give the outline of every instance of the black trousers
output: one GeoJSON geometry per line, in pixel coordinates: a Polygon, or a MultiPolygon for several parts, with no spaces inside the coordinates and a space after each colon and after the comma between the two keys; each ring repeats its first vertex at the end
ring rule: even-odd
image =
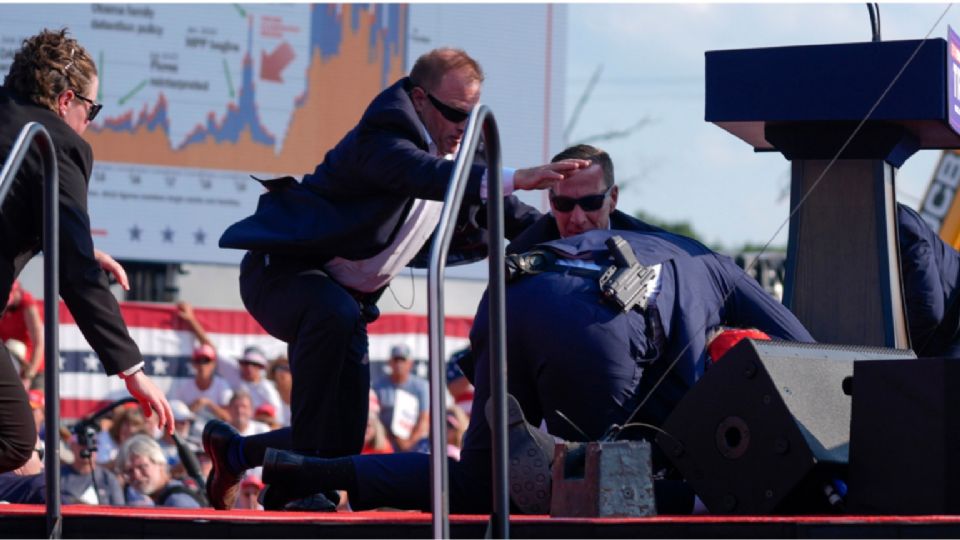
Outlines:
{"type": "Polygon", "coordinates": [[[314,267],[300,261],[276,258],[269,259],[263,254],[249,252],[241,262],[240,291],[245,307],[267,332],[288,344],[288,353],[293,381],[291,401],[292,427],[247,439],[248,443],[291,449],[301,453],[323,457],[337,457],[361,453],[368,413],[370,378],[366,321],[362,315],[363,305],[345,289],[314,267]]]}
{"type": "Polygon", "coordinates": [[[37,433],[27,394],[17,372],[14,368],[8,351],[0,344],[0,473],[17,469],[30,458],[37,442],[37,433]]]}

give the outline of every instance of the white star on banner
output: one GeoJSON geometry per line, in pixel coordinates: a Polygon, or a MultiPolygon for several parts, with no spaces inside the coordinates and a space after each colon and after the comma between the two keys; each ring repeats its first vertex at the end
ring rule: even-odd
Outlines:
{"type": "Polygon", "coordinates": [[[157,357],[152,361],[153,373],[154,376],[163,376],[167,375],[167,367],[170,364],[161,357],[157,357]]]}
{"type": "Polygon", "coordinates": [[[61,354],[59,357],[59,367],[60,371],[63,371],[65,368],[65,359],[61,354]]]}
{"type": "Polygon", "coordinates": [[[83,359],[84,365],[86,370],[92,372],[97,372],[99,363],[98,357],[93,354],[89,354],[83,359]]]}

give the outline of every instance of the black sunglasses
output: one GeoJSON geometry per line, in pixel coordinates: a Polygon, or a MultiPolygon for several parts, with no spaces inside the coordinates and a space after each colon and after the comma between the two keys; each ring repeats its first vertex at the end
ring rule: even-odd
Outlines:
{"type": "Polygon", "coordinates": [[[87,120],[91,122],[94,120],[104,105],[99,104],[79,94],[78,92],[74,91],[74,95],[79,99],[84,102],[88,103],[90,107],[87,114],[87,120]]]}
{"type": "Polygon", "coordinates": [[[213,359],[205,357],[195,357],[197,358],[192,358],[191,362],[194,364],[199,365],[205,365],[209,364],[213,362],[213,359]]]}
{"type": "Polygon", "coordinates": [[[468,119],[470,113],[447,105],[442,102],[425,90],[424,91],[431,103],[441,114],[448,121],[455,123],[460,123],[468,119]]]}
{"type": "Polygon", "coordinates": [[[551,192],[550,200],[555,210],[564,213],[573,211],[574,207],[579,205],[584,211],[594,211],[598,210],[602,207],[606,197],[610,192],[613,186],[611,184],[603,193],[585,196],[576,199],[569,197],[553,195],[551,192]]]}

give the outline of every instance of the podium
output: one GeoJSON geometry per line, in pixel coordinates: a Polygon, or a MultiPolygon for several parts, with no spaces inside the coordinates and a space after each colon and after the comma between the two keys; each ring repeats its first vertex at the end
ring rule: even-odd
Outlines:
{"type": "Polygon", "coordinates": [[[960,108],[957,104],[960,50],[950,40],[938,39],[800,46],[706,52],[706,97],[705,118],[751,145],[757,151],[780,151],[791,163],[791,212],[783,300],[818,341],[897,348],[910,347],[901,283],[896,218],[895,182],[897,169],[919,149],[960,148],[960,136],[953,126],[960,126],[960,108]]]}

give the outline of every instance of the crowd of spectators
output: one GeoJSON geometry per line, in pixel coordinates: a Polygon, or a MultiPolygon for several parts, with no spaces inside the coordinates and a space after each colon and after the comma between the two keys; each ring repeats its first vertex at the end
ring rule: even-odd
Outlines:
{"type": "MultiPolygon", "coordinates": [[[[189,361],[193,377],[177,379],[167,393],[175,421],[174,435],[163,433],[156,424],[156,415],[146,419],[134,403],[120,404],[93,423],[65,422],[61,428],[61,494],[63,504],[196,508],[207,505],[202,484],[212,465],[199,439],[205,423],[213,419],[225,420],[246,436],[290,425],[292,377],[288,358],[281,356],[271,359],[256,345],[247,346],[238,358],[222,357],[188,302],[178,302],[176,313],[197,340],[189,361]]],[[[416,362],[406,344],[393,345],[389,359],[382,359],[387,368],[382,377],[375,377],[370,393],[370,409],[363,452],[383,454],[404,451],[429,451],[429,398],[427,381],[416,373],[416,362]]],[[[28,292],[17,286],[10,300],[24,307],[10,312],[27,321],[22,324],[0,323],[0,335],[23,375],[39,435],[36,456],[21,469],[0,475],[0,501],[43,503],[43,486],[44,394],[35,381],[43,374],[30,366],[43,366],[42,347],[38,358],[34,353],[38,338],[42,346],[42,319],[23,315],[38,302],[28,292]],[[5,327],[15,328],[18,339],[2,333],[5,327]]],[[[461,440],[470,417],[459,405],[471,391],[456,363],[463,353],[456,354],[448,368],[447,431],[448,455],[458,459],[461,440]]],[[[235,508],[255,510],[262,509],[256,499],[263,487],[259,467],[245,474],[235,508]]],[[[340,507],[349,508],[345,493],[340,507]]]]}

